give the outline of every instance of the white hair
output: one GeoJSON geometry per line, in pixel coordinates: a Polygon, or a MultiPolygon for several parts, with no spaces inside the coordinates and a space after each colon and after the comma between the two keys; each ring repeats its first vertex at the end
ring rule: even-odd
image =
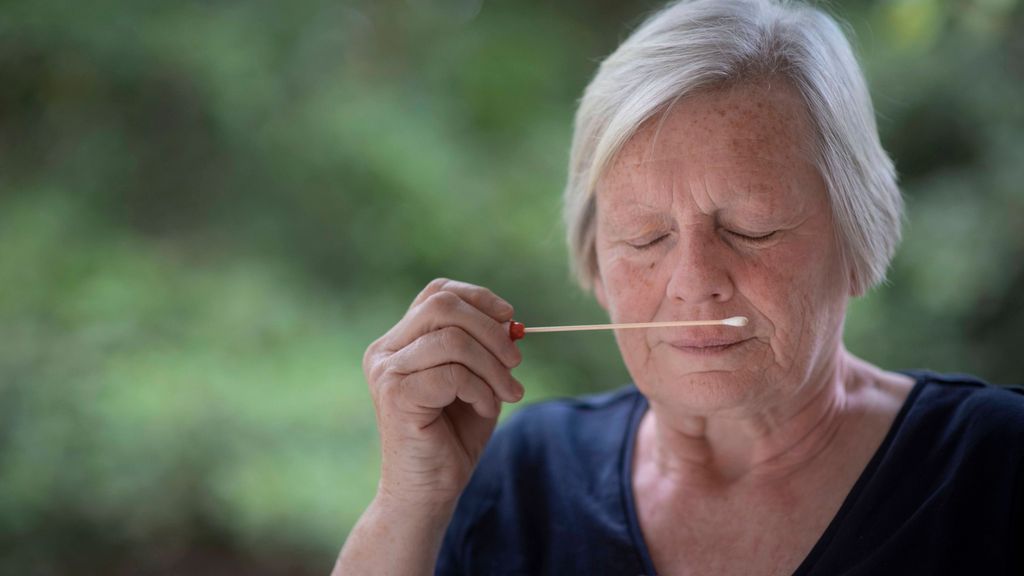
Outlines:
{"type": "Polygon", "coordinates": [[[841,255],[851,272],[853,294],[861,294],[882,282],[901,236],[903,205],[892,161],[880,144],[867,86],[852,49],[836,21],[818,8],[784,0],[684,0],[670,4],[649,18],[603,62],[586,89],[577,111],[564,204],[571,263],[580,285],[589,290],[598,272],[595,243],[596,185],[620,149],[642,124],[693,92],[778,77],[791,83],[804,100],[816,136],[815,161],[827,188],[841,255]]]}

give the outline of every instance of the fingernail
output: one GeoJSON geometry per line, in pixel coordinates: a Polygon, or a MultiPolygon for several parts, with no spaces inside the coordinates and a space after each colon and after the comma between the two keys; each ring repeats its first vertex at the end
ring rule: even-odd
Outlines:
{"type": "Polygon", "coordinates": [[[525,389],[521,383],[517,380],[513,379],[514,385],[513,394],[514,402],[520,401],[525,395],[525,389]]]}

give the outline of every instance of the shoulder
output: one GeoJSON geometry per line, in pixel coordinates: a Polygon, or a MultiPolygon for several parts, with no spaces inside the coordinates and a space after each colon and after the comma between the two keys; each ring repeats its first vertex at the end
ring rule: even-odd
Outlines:
{"type": "Polygon", "coordinates": [[[909,427],[927,436],[935,446],[950,449],[956,448],[958,453],[970,452],[977,456],[989,455],[1004,460],[1008,456],[1016,456],[1019,464],[1024,458],[1024,389],[1014,386],[996,386],[972,375],[960,374],[945,374],[919,370],[905,372],[917,380],[906,418],[909,427]]]}
{"type": "Polygon", "coordinates": [[[887,436],[836,516],[810,573],[821,574],[848,573],[856,566],[857,573],[902,574],[1020,574],[1023,560],[1017,546],[1024,534],[1024,394],[1020,389],[992,385],[975,376],[916,370],[902,372],[916,380],[887,436]]]}
{"type": "Polygon", "coordinates": [[[972,375],[953,373],[945,374],[922,370],[905,372],[917,380],[919,390],[915,405],[921,410],[937,412],[952,419],[956,422],[968,422],[988,427],[1005,428],[1016,428],[1024,431],[1024,388],[1016,386],[996,386],[972,375]]]}

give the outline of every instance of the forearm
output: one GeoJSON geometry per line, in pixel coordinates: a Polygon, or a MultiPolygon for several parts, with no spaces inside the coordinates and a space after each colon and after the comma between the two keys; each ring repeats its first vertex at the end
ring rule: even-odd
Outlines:
{"type": "Polygon", "coordinates": [[[433,573],[442,540],[454,509],[454,505],[433,507],[425,509],[412,509],[375,499],[363,514],[347,538],[334,569],[332,576],[369,574],[392,575],[429,575],[433,573]]]}

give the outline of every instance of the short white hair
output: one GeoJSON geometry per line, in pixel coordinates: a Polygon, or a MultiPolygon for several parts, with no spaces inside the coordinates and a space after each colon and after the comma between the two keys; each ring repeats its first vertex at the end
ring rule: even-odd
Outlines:
{"type": "Polygon", "coordinates": [[[819,9],[787,0],[684,0],[672,3],[650,17],[602,63],[584,93],[576,114],[564,208],[572,268],[583,289],[589,289],[598,272],[595,242],[596,185],[619,151],[642,124],[690,94],[738,83],[781,78],[791,83],[805,102],[816,138],[815,161],[827,188],[841,255],[851,272],[853,294],[862,294],[884,281],[887,269],[900,240],[903,206],[893,163],[879,142],[873,108],[865,80],[850,45],[835,19],[819,9]]]}

